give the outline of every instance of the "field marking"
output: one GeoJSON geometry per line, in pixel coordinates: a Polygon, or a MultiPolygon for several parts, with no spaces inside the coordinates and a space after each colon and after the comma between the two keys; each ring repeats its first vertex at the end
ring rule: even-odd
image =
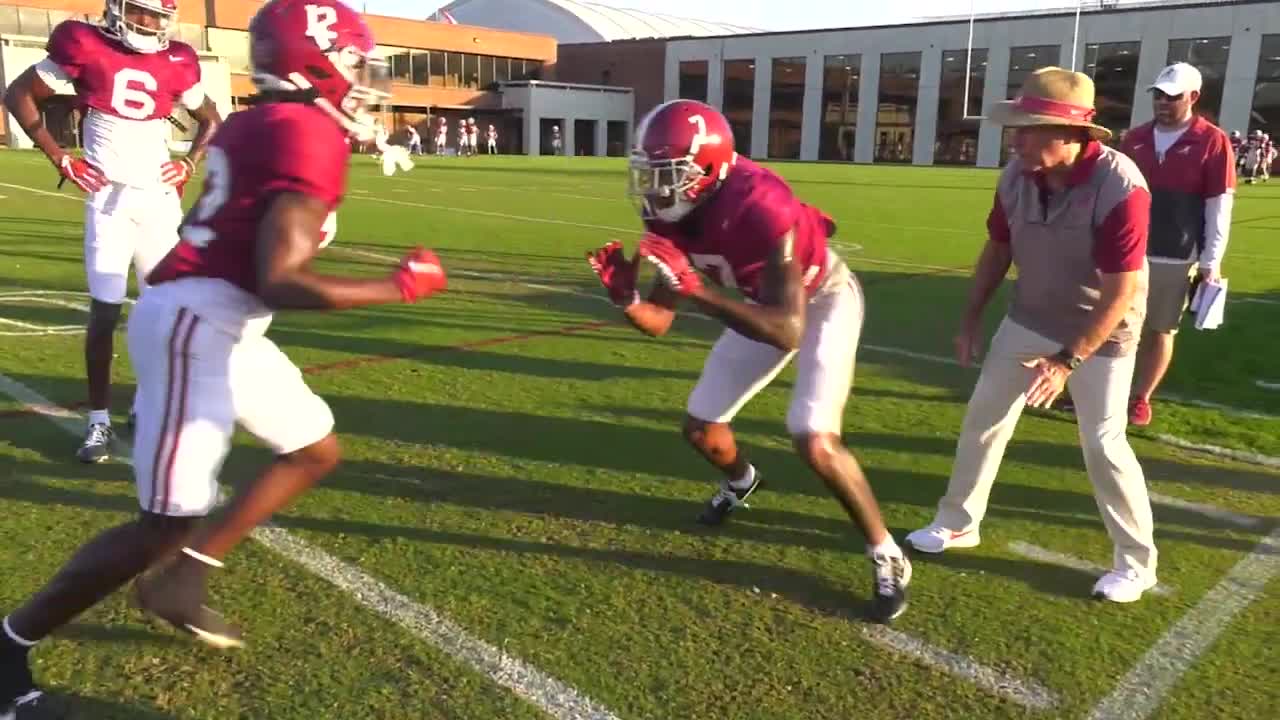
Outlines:
{"type": "Polygon", "coordinates": [[[1263,593],[1268,582],[1280,572],[1280,528],[1267,536],[1245,557],[1186,614],[1151,647],[1110,694],[1095,707],[1088,720],[1144,720],[1154,714],[1181,677],[1214,642],[1234,618],[1263,593]]]}
{"type": "Polygon", "coordinates": [[[1036,682],[1018,678],[980,664],[965,656],[945,651],[932,646],[917,638],[881,625],[865,625],[862,634],[869,640],[882,647],[917,660],[929,666],[965,680],[979,688],[1034,710],[1048,710],[1059,704],[1056,694],[1036,682]]]}
{"type": "Polygon", "coordinates": [[[1200,514],[1212,519],[1250,529],[1259,528],[1263,523],[1262,518],[1234,512],[1210,504],[1194,502],[1155,492],[1148,492],[1149,498],[1155,504],[1200,514]]]}
{"type": "MultiPolygon", "coordinates": [[[[575,689],[498,648],[468,634],[466,630],[435,611],[399,593],[375,578],[275,526],[263,526],[253,532],[252,537],[276,552],[344,591],[360,605],[399,625],[456,660],[513,692],[557,720],[619,720],[611,711],[575,689]]],[[[81,416],[55,404],[34,390],[0,373],[0,391],[27,407],[29,411],[43,416],[74,436],[80,436],[83,420],[81,416]]]]}
{"type": "Polygon", "coordinates": [[[1280,382],[1270,382],[1259,379],[1254,382],[1259,388],[1270,390],[1280,390],[1280,382]]]}
{"type": "Polygon", "coordinates": [[[1236,302],[1245,303],[1271,305],[1280,305],[1280,301],[1278,301],[1260,298],[1251,298],[1247,297],[1245,298],[1239,298],[1235,299],[1236,302]]]}
{"type": "MultiPolygon", "coordinates": [[[[1056,565],[1076,570],[1099,577],[1111,571],[1111,568],[1084,559],[1050,550],[1036,545],[1019,541],[1008,542],[1008,549],[1016,554],[1029,559],[1048,564],[1056,565]]],[[[1173,589],[1161,582],[1149,590],[1155,594],[1165,596],[1172,594],[1173,589]]]]}
{"type": "Polygon", "coordinates": [[[1163,433],[1157,433],[1153,437],[1160,442],[1179,448],[1216,456],[1275,469],[1280,469],[1280,457],[1271,456],[1256,452],[1223,447],[1215,445],[1189,441],[1178,437],[1163,433]]]}

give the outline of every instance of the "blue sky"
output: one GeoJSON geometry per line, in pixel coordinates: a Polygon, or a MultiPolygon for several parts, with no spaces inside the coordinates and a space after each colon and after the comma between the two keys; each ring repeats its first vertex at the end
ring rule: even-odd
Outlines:
{"type": "MultiPolygon", "coordinates": [[[[923,17],[968,14],[970,0],[698,0],[592,0],[602,4],[646,10],[707,20],[727,22],[770,30],[783,30],[824,27],[836,27],[901,22],[923,17]]],[[[420,19],[428,16],[438,7],[448,3],[437,0],[347,0],[354,5],[367,4],[368,12],[420,19]]],[[[978,12],[998,12],[1074,6],[1075,0],[973,0],[978,12]]],[[[1097,4],[1097,0],[1089,0],[1086,4],[1097,4]]]]}

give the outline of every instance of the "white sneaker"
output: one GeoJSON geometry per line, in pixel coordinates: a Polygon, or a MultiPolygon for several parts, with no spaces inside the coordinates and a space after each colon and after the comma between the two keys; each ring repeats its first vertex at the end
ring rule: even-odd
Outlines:
{"type": "Polygon", "coordinates": [[[906,539],[911,546],[921,552],[933,554],[941,553],[948,548],[969,548],[976,547],[980,542],[980,535],[977,527],[964,531],[954,531],[935,524],[926,527],[909,534],[906,539]]]}
{"type": "Polygon", "coordinates": [[[1139,600],[1144,592],[1154,587],[1158,583],[1154,574],[1145,576],[1134,570],[1112,570],[1100,578],[1095,585],[1092,592],[1094,598],[1119,603],[1130,603],[1139,600]]]}

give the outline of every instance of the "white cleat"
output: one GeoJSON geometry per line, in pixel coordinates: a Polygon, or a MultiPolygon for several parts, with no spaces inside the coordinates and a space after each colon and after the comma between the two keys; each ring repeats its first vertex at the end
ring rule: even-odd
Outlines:
{"type": "Polygon", "coordinates": [[[917,551],[932,554],[938,554],[949,548],[969,548],[976,547],[980,542],[980,535],[977,527],[964,531],[954,531],[935,524],[932,524],[924,528],[914,531],[907,536],[906,540],[917,551]]]}
{"type": "Polygon", "coordinates": [[[1094,586],[1092,593],[1095,599],[1119,603],[1130,603],[1138,601],[1145,591],[1155,587],[1157,581],[1154,575],[1144,575],[1134,570],[1119,571],[1113,570],[1101,577],[1094,586]]]}

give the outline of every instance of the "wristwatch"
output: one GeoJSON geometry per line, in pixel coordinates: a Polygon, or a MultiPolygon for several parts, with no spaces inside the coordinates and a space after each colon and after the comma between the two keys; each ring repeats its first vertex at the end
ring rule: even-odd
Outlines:
{"type": "Polygon", "coordinates": [[[1051,357],[1059,362],[1070,371],[1076,370],[1083,363],[1083,358],[1073,354],[1064,346],[1051,357]]]}

